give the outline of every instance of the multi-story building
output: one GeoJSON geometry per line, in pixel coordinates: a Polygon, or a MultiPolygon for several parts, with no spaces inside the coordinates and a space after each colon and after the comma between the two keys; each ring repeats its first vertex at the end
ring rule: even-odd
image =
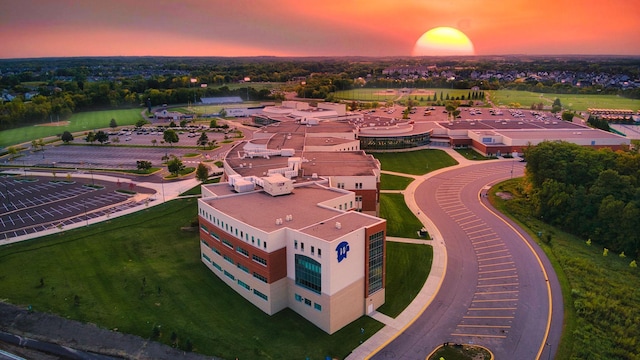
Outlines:
{"type": "Polygon", "coordinates": [[[242,296],[267,314],[273,314],[287,307],[292,309],[326,332],[331,334],[363,315],[370,313],[385,302],[385,246],[386,220],[356,211],[356,196],[354,192],[328,186],[328,180],[317,177],[314,181],[296,182],[278,173],[262,177],[233,175],[229,178],[229,182],[202,186],[202,197],[198,202],[202,261],[217,276],[242,296]]]}

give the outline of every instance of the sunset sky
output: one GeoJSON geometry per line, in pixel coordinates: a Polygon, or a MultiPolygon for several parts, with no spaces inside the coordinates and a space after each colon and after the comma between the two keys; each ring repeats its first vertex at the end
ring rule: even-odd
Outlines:
{"type": "Polygon", "coordinates": [[[579,54],[640,55],[640,6],[636,0],[381,0],[50,0],[23,0],[0,2],[0,58],[87,56],[261,56],[410,56],[417,40],[427,30],[441,26],[459,29],[470,38],[477,55],[524,54],[579,54]]]}

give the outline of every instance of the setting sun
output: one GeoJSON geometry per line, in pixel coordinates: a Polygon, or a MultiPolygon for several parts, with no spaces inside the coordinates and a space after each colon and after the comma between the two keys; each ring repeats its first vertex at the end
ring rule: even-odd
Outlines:
{"type": "Polygon", "coordinates": [[[441,56],[464,55],[475,55],[474,46],[468,37],[463,33],[455,28],[447,27],[437,27],[425,32],[415,43],[412,53],[413,56],[441,56]]]}

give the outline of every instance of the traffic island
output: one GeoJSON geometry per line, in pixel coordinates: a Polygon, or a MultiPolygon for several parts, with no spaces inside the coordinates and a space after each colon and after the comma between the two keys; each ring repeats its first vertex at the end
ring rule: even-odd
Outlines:
{"type": "Polygon", "coordinates": [[[482,346],[476,345],[451,343],[447,342],[437,347],[425,360],[493,360],[494,358],[493,353],[488,349],[482,346]]]}

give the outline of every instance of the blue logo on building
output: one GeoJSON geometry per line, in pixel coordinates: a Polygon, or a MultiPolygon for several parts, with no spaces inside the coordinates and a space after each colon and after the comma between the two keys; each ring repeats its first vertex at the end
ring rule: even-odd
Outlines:
{"type": "Polygon", "coordinates": [[[343,241],[336,247],[337,257],[337,261],[341,263],[342,260],[347,258],[347,253],[349,250],[349,246],[348,242],[344,241],[343,241]]]}

